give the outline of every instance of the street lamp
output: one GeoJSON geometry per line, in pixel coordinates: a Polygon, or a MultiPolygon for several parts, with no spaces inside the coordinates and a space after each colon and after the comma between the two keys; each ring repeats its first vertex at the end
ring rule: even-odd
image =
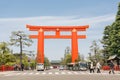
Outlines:
{"type": "Polygon", "coordinates": [[[22,63],[22,36],[18,34],[15,35],[19,36],[20,44],[20,66],[22,63]]]}

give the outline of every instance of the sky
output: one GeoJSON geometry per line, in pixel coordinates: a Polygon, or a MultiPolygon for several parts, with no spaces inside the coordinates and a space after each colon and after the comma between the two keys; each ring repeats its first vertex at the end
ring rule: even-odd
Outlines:
{"type": "MultiPolygon", "coordinates": [[[[50,25],[57,26],[72,26],[72,25],[76,26],[89,25],[89,27],[86,32],[78,32],[78,34],[86,34],[88,38],[84,39],[79,39],[78,42],[78,49],[80,54],[83,55],[84,55],[85,58],[88,57],[88,53],[90,53],[90,46],[92,45],[92,41],[96,40],[100,40],[102,39],[105,26],[110,25],[111,25],[115,18],[118,8],[118,2],[120,2],[119,0],[0,0],[0,42],[9,42],[10,40],[11,32],[16,31],[23,31],[27,34],[37,34],[37,32],[30,32],[26,27],[27,24],[32,25],[38,25],[43,26],[41,25],[52,26],[50,25]]],[[[45,39],[45,41],[44,46],[45,44],[44,50],[45,56],[49,58],[51,60],[60,60],[64,55],[66,47],[69,46],[71,49],[71,40],[69,39],[45,39]]],[[[29,50],[34,51],[34,54],[36,54],[37,48],[37,39],[33,39],[33,43],[31,47],[25,47],[24,50],[29,50]]],[[[15,47],[11,46],[10,47],[13,51],[14,52],[19,52],[19,47],[15,47]]],[[[65,34],[69,34],[67,33],[62,33],[65,34]]],[[[51,31],[50,34],[52,34],[51,31]]],[[[100,44],[99,44],[100,46],[102,45],[100,44]]],[[[45,33],[48,34],[50,33],[45,33]]]]}

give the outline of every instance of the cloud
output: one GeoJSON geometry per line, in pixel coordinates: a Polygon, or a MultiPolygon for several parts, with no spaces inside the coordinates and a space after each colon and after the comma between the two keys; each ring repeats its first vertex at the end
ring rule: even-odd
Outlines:
{"type": "Polygon", "coordinates": [[[88,25],[97,24],[103,22],[111,21],[112,20],[113,21],[115,17],[115,15],[108,14],[110,15],[97,16],[95,17],[81,18],[77,16],[45,16],[35,17],[21,18],[1,18],[0,20],[0,24],[3,23],[20,24],[26,24],[41,25],[83,25],[90,24],[88,25]]]}

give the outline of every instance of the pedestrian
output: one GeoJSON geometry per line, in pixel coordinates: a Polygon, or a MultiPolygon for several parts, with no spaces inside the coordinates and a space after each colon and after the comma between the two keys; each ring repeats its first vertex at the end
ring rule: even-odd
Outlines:
{"type": "Polygon", "coordinates": [[[93,72],[94,74],[94,69],[93,62],[91,62],[90,65],[90,73],[92,73],[93,72]]]}
{"type": "Polygon", "coordinates": [[[100,61],[99,63],[98,61],[96,65],[97,73],[101,73],[100,69],[101,67],[100,61]]]}
{"type": "Polygon", "coordinates": [[[115,74],[114,69],[114,64],[112,60],[110,60],[109,65],[110,69],[109,73],[110,75],[112,71],[113,74],[115,74]]]}
{"type": "Polygon", "coordinates": [[[21,67],[22,72],[24,69],[24,64],[22,62],[21,67]]]}
{"type": "Polygon", "coordinates": [[[17,64],[17,67],[20,72],[21,69],[21,65],[19,64],[17,64]]]}

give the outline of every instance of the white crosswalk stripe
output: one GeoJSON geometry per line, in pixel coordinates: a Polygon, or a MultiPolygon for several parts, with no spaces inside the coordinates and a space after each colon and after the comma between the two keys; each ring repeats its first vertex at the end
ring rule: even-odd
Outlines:
{"type": "Polygon", "coordinates": [[[52,72],[47,73],[50,74],[52,74],[52,72]]]}
{"type": "Polygon", "coordinates": [[[28,74],[30,75],[34,74],[32,73],[32,72],[28,74]]]}
{"type": "Polygon", "coordinates": [[[56,72],[54,73],[58,75],[60,73],[56,72]]]}
{"type": "Polygon", "coordinates": [[[65,72],[61,72],[61,74],[67,74],[65,72]]]}
{"type": "Polygon", "coordinates": [[[14,74],[16,75],[20,75],[22,73],[16,73],[18,74],[14,74]]]}
{"type": "Polygon", "coordinates": [[[21,75],[26,75],[28,73],[24,73],[21,75]]]}
{"type": "Polygon", "coordinates": [[[41,73],[44,75],[47,73],[45,72],[41,73]]]}
{"type": "Polygon", "coordinates": [[[37,73],[39,72],[35,73],[37,75],[40,73],[37,73]]]}
{"type": "Polygon", "coordinates": [[[11,74],[7,74],[4,76],[13,76],[11,74]]]}
{"type": "Polygon", "coordinates": [[[74,72],[74,74],[80,74],[78,72],[74,72]]]}
{"type": "Polygon", "coordinates": [[[72,74],[72,72],[68,72],[68,74],[72,74]]]}

